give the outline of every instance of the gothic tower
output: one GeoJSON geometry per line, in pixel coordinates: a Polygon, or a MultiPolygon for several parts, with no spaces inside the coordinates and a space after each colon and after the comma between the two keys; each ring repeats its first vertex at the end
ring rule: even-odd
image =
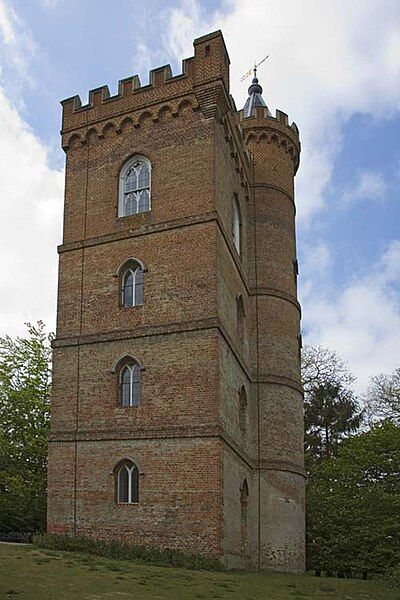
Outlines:
{"type": "Polygon", "coordinates": [[[299,374],[300,309],[296,296],[296,262],[293,179],[298,166],[300,147],[297,128],[282,111],[271,117],[256,78],[243,111],[237,111],[229,90],[229,57],[220,31],[194,40],[194,57],[184,60],[182,75],[172,76],[169,65],[151,71],[149,84],[142,86],[137,76],[120,81],[117,95],[110,96],[107,86],[90,91],[87,106],[76,96],[63,102],[62,143],[66,156],[64,231],[60,253],[57,334],[54,344],[53,394],[48,477],[48,531],[174,548],[189,552],[218,555],[228,567],[301,571],[304,567],[304,477],[302,455],[302,393],[299,374]]]}

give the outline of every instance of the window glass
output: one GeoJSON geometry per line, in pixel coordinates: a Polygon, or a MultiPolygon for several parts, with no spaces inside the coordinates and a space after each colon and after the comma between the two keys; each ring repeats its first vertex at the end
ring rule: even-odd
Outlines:
{"type": "Polygon", "coordinates": [[[143,212],[150,211],[150,164],[143,156],[141,159],[133,157],[124,166],[121,171],[120,179],[119,202],[118,216],[127,216],[143,212]]]}
{"type": "Polygon", "coordinates": [[[140,400],[140,369],[138,365],[135,365],[132,369],[132,402],[131,406],[136,406],[139,404],[140,400]]]}
{"type": "Polygon", "coordinates": [[[119,401],[121,406],[125,407],[138,406],[140,402],[140,366],[132,360],[130,363],[125,365],[120,372],[119,381],[119,401]]]}
{"type": "Polygon", "coordinates": [[[137,467],[131,460],[124,460],[114,469],[116,486],[116,498],[118,503],[137,503],[139,500],[139,472],[137,467]]]}
{"type": "Polygon", "coordinates": [[[127,468],[124,464],[119,470],[118,477],[118,502],[129,502],[129,478],[130,480],[129,473],[127,468]]]}
{"type": "Polygon", "coordinates": [[[237,197],[234,195],[232,206],[232,237],[233,243],[238,253],[240,254],[241,247],[240,232],[241,234],[240,228],[241,230],[240,223],[240,216],[237,197]]]}
{"type": "Polygon", "coordinates": [[[135,305],[141,305],[143,302],[143,273],[142,269],[138,268],[136,271],[135,282],[135,305]]]}
{"type": "Polygon", "coordinates": [[[138,207],[138,212],[145,212],[149,210],[149,200],[150,198],[148,190],[144,190],[140,192],[138,207]]]}
{"type": "Polygon", "coordinates": [[[136,465],[134,465],[132,469],[131,476],[131,502],[134,503],[139,502],[139,474],[136,465]]]}
{"type": "Polygon", "coordinates": [[[121,404],[125,407],[130,406],[131,400],[131,370],[129,366],[128,366],[123,369],[121,380],[121,404]]]}
{"type": "Polygon", "coordinates": [[[147,166],[143,163],[138,163],[137,172],[138,170],[138,186],[136,186],[140,189],[149,187],[149,170],[147,166]]]}
{"type": "Polygon", "coordinates": [[[123,279],[123,303],[124,307],[129,307],[133,306],[133,299],[134,279],[134,275],[130,269],[125,275],[123,279]]]}

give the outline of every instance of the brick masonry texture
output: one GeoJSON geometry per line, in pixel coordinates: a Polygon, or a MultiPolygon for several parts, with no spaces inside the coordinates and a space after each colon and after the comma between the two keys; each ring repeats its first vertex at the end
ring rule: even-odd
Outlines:
{"type": "Polygon", "coordinates": [[[111,98],[106,87],[91,91],[87,107],[76,97],[63,101],[62,144],[66,154],[64,233],[60,253],[57,328],[54,350],[53,390],[48,479],[48,531],[174,548],[219,556],[227,566],[244,569],[262,568],[292,571],[304,570],[304,489],[302,396],[299,349],[300,307],[297,300],[294,183],[300,149],[297,127],[279,110],[274,118],[262,107],[245,119],[229,94],[229,60],[221,32],[215,32],[194,41],[194,56],[183,62],[183,74],[173,77],[168,66],[151,71],[149,85],[141,86],[137,76],[119,82],[119,93],[111,98]],[[123,164],[136,153],[151,160],[151,211],[128,217],[118,217],[119,176],[123,164]],[[118,402],[118,361],[127,356],[136,357],[141,367],[141,397],[138,407],[122,408],[118,402]],[[114,467],[123,459],[133,460],[139,469],[139,503],[125,506],[116,501],[114,467]],[[132,258],[143,264],[143,305],[128,309],[121,306],[121,267],[132,258]],[[232,239],[232,201],[236,195],[241,217],[241,251],[239,256],[232,239]],[[243,334],[238,330],[237,305],[240,296],[244,307],[243,334]],[[244,386],[246,401],[241,415],[239,392],[244,386]]]}

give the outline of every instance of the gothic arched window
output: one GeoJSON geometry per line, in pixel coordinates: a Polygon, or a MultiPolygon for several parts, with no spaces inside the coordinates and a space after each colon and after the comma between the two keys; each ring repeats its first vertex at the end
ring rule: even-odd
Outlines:
{"type": "Polygon", "coordinates": [[[146,157],[137,155],[127,161],[121,170],[119,184],[119,197],[118,216],[122,217],[150,211],[151,205],[151,163],[146,157]]]}
{"type": "Polygon", "coordinates": [[[139,264],[132,263],[123,270],[121,281],[121,303],[123,307],[128,308],[137,306],[143,304],[143,270],[139,264]]]}
{"type": "Polygon", "coordinates": [[[130,504],[139,502],[139,473],[138,468],[133,461],[126,459],[117,464],[114,470],[116,493],[116,501],[119,503],[123,503],[130,504]]]}
{"type": "Polygon", "coordinates": [[[237,194],[234,194],[232,202],[232,240],[235,247],[239,255],[241,252],[241,217],[240,213],[239,202],[237,194]]]}
{"type": "Polygon", "coordinates": [[[119,374],[119,404],[123,407],[134,407],[139,405],[140,399],[140,365],[132,359],[125,363],[122,367],[119,374]]]}

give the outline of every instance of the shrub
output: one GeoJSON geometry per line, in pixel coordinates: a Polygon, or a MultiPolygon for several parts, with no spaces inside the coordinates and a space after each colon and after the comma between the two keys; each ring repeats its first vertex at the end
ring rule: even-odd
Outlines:
{"type": "Polygon", "coordinates": [[[223,570],[223,566],[218,558],[195,554],[187,554],[179,550],[154,548],[114,541],[110,541],[94,540],[83,536],[75,537],[66,535],[46,534],[36,534],[33,538],[33,543],[39,547],[54,550],[81,552],[118,560],[130,560],[143,562],[160,566],[167,566],[178,567],[196,570],[223,570]]]}
{"type": "Polygon", "coordinates": [[[28,543],[32,542],[32,532],[17,532],[11,531],[4,533],[0,532],[0,541],[5,542],[24,543],[28,543]]]}

